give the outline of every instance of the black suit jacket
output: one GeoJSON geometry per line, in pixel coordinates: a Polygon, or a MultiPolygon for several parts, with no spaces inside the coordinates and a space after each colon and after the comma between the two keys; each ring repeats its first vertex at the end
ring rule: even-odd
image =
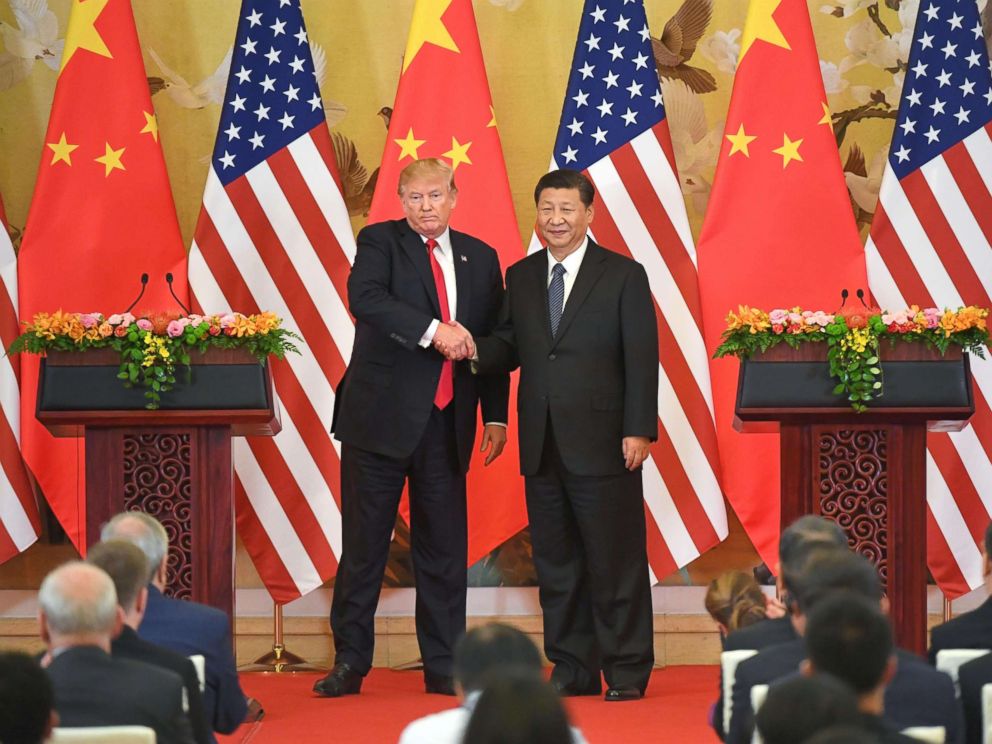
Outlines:
{"type": "Polygon", "coordinates": [[[147,608],[138,633],[141,638],[186,656],[200,654],[205,657],[205,675],[204,706],[208,724],[215,732],[232,733],[244,720],[247,713],[246,697],[241,689],[234,658],[229,619],[226,614],[215,608],[194,602],[180,600],[164,596],[158,589],[149,585],[147,608]]]}
{"type": "MultiPolygon", "coordinates": [[[[963,740],[963,726],[960,706],[956,698],[953,683],[948,675],[938,672],[912,653],[897,648],[897,672],[885,692],[883,719],[898,730],[914,726],[941,726],[945,728],[947,744],[960,744],[963,740]]],[[[747,744],[750,740],[755,726],[750,701],[751,687],[760,684],[768,684],[796,673],[806,656],[805,641],[799,640],[767,648],[755,656],[742,662],[737,668],[732,696],[733,701],[731,722],[726,741],[735,744],[747,744]]]]}
{"type": "Polygon", "coordinates": [[[992,682],[992,653],[978,658],[964,664],[959,669],[959,683],[966,730],[965,739],[968,744],[983,744],[982,695],[982,686],[992,682]]]}
{"type": "Polygon", "coordinates": [[[188,702],[188,714],[195,741],[199,744],[210,744],[214,739],[206,720],[202,695],[196,670],[189,658],[140,638],[135,630],[125,625],[119,637],[112,642],[111,652],[113,657],[135,660],[168,670],[176,674],[182,679],[188,702]]]}
{"type": "MultiPolygon", "coordinates": [[[[356,256],[348,281],[349,307],[356,321],[354,346],[349,366],[337,390],[332,431],[341,442],[394,458],[409,457],[421,439],[432,409],[443,358],[433,347],[422,348],[418,343],[432,321],[442,316],[428,253],[423,240],[403,219],[369,225],[358,234],[356,256]]],[[[487,335],[493,328],[502,299],[503,283],[497,254],[490,246],[466,234],[449,230],[456,277],[456,319],[475,336],[487,335]]],[[[468,469],[475,436],[478,404],[481,400],[484,422],[507,422],[509,374],[474,376],[467,361],[454,364],[455,429],[462,473],[468,469]]]]}
{"type": "Polygon", "coordinates": [[[190,744],[194,738],[184,709],[182,680],[177,674],[151,665],[127,659],[114,658],[96,646],[80,646],[67,649],[56,655],[46,671],[52,683],[56,708],[62,727],[81,727],[127,725],[142,725],[154,729],[158,744],[190,744]]]}
{"type": "Polygon", "coordinates": [[[931,632],[931,644],[928,654],[931,664],[935,664],[937,651],[956,648],[967,649],[992,649],[992,598],[988,598],[982,605],[971,611],[960,615],[940,625],[934,627],[931,632]]]}
{"type": "Polygon", "coordinates": [[[521,470],[524,475],[535,475],[539,468],[548,418],[552,421],[556,444],[567,470],[579,476],[604,476],[624,473],[621,439],[627,436],[657,437],[658,345],[655,310],[646,274],[640,263],[603,248],[591,240],[567,300],[556,337],[551,336],[548,303],[548,250],[540,251],[514,264],[507,272],[507,290],[496,328],[491,337],[477,339],[480,373],[519,368],[518,411],[521,470]]]}

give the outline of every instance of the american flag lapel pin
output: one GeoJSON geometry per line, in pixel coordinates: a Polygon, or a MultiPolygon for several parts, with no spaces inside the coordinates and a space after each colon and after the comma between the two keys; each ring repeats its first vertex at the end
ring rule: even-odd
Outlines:
{"type": "Polygon", "coordinates": [[[460,254],[460,258],[462,262],[468,262],[468,259],[466,255],[462,254],[460,254]]]}

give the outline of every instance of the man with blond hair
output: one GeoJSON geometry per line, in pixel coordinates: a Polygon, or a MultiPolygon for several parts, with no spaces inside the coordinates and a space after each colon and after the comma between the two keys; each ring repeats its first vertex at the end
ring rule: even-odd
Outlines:
{"type": "Polygon", "coordinates": [[[136,661],[111,657],[111,640],[119,634],[123,619],[112,580],[102,569],[74,560],[54,570],[44,580],[38,594],[40,634],[48,649],[43,661],[52,684],[60,727],[141,725],[154,729],[158,744],[193,743],[182,680],[175,673],[136,661]]]}
{"type": "Polygon", "coordinates": [[[368,225],[358,235],[356,256],[348,282],[349,309],[355,320],[355,339],[349,366],[337,390],[332,431],[341,442],[342,524],[343,550],[335,583],[330,620],[335,644],[335,666],[313,689],[327,698],[358,693],[372,663],[375,613],[403,485],[409,483],[412,557],[417,592],[416,623],[427,692],[453,694],[452,665],[454,644],[465,628],[467,550],[466,483],[480,401],[485,425],[482,442],[487,464],[501,454],[506,438],[508,374],[474,377],[468,362],[448,362],[437,348],[455,348],[470,356],[471,334],[485,335],[492,329],[502,299],[503,283],[496,251],[477,239],[447,226],[458,197],[451,166],[431,157],[411,163],[400,174],[398,192],[405,218],[368,225]]]}

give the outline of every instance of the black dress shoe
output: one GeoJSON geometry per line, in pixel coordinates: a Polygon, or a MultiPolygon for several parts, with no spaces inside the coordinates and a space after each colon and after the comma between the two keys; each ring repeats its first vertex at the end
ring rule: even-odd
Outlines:
{"type": "Polygon", "coordinates": [[[561,697],[584,696],[592,696],[601,694],[601,686],[592,686],[584,688],[580,688],[576,686],[552,680],[551,684],[561,697]]]}
{"type": "Polygon", "coordinates": [[[359,694],[364,677],[355,668],[346,663],[337,663],[327,675],[314,684],[313,691],[322,697],[338,697],[350,694],[359,694]]]}
{"type": "Polygon", "coordinates": [[[610,687],[605,694],[604,700],[609,702],[638,700],[642,698],[644,694],[638,688],[622,687],[610,687]]]}
{"type": "Polygon", "coordinates": [[[424,670],[425,691],[429,694],[438,694],[450,696],[455,696],[453,677],[424,670]]]}

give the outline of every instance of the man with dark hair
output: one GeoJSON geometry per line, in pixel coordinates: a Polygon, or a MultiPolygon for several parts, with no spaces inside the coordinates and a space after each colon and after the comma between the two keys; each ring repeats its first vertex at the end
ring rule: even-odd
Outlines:
{"type": "MultiPolygon", "coordinates": [[[[494,675],[507,670],[512,670],[533,675],[535,679],[540,679],[542,662],[538,649],[527,635],[514,627],[499,623],[490,623],[467,631],[455,646],[454,671],[456,690],[463,700],[460,707],[417,719],[407,726],[400,737],[399,744],[460,744],[473,709],[487,683],[494,675]]],[[[585,744],[581,733],[572,729],[573,744],[585,744]]]]}
{"type": "Polygon", "coordinates": [[[112,580],[101,568],[79,561],[72,561],[53,570],[43,581],[38,594],[40,632],[48,650],[43,661],[54,692],[55,705],[62,727],[141,725],[153,728],[158,744],[188,744],[194,741],[188,717],[182,681],[175,673],[143,663],[110,656],[111,639],[119,634],[123,619],[112,580]]]}
{"type": "Polygon", "coordinates": [[[519,448],[544,624],[545,652],[554,665],[550,681],[563,695],[596,695],[601,691],[601,672],[607,681],[607,701],[635,700],[643,696],[653,665],[653,618],[646,549],[646,534],[641,467],[658,433],[658,341],[654,305],[645,269],[635,261],[597,245],[587,234],[594,215],[592,183],[578,171],[558,170],[541,177],[535,191],[538,229],[547,248],[516,263],[506,272],[507,292],[496,328],[490,337],[476,340],[478,373],[520,369],[518,400],[519,448]]]}
{"type": "MultiPolygon", "coordinates": [[[[877,571],[864,556],[834,548],[815,550],[798,569],[783,572],[785,587],[790,596],[790,609],[797,634],[804,637],[807,618],[817,605],[837,591],[847,591],[879,606],[886,605],[877,571]]],[[[909,652],[897,651],[898,671],[885,692],[885,718],[899,730],[913,726],[944,726],[948,742],[957,742],[962,732],[961,717],[952,682],[947,675],[937,671],[909,652]]],[[[807,654],[804,638],[769,647],[741,663],[736,670],[730,728],[726,741],[736,744],[745,744],[750,741],[753,728],[753,717],[750,701],[751,687],[760,684],[767,684],[796,673],[807,654]]]]}
{"type": "Polygon", "coordinates": [[[52,687],[48,677],[35,660],[26,654],[14,651],[0,652],[0,741],[4,744],[40,744],[48,739],[52,729],[57,724],[52,687]]]}
{"type": "MultiPolygon", "coordinates": [[[[969,612],[964,613],[932,629],[930,646],[928,654],[931,663],[935,663],[938,651],[945,649],[992,649],[992,597],[988,597],[980,606],[969,612]]],[[[986,593],[992,589],[992,523],[990,523],[985,532],[982,554],[982,567],[986,593]]]]}
{"type": "Polygon", "coordinates": [[[106,572],[114,583],[119,606],[124,614],[124,623],[119,636],[111,642],[111,656],[135,660],[174,672],[182,678],[188,705],[188,716],[197,744],[209,744],[213,739],[206,720],[197,671],[189,658],[140,638],[137,632],[147,607],[148,593],[148,564],[143,552],[132,543],[121,540],[111,540],[98,543],[89,549],[86,561],[106,572]]]}
{"type": "MultiPolygon", "coordinates": [[[[781,532],[779,544],[779,561],[776,573],[778,591],[786,606],[786,614],[778,618],[771,618],[730,633],[725,639],[723,651],[747,649],[759,650],[775,645],[792,642],[800,638],[796,631],[788,610],[794,603],[785,586],[784,577],[786,572],[796,573],[814,551],[833,549],[847,551],[847,538],[843,531],[835,522],[816,515],[807,515],[798,519],[781,532]]],[[[711,722],[719,738],[724,740],[723,719],[724,702],[722,669],[718,697],[711,722]]]]}
{"type": "Polygon", "coordinates": [[[850,686],[858,697],[858,707],[862,714],[861,725],[880,738],[880,742],[913,742],[910,738],[901,734],[892,724],[883,719],[886,687],[894,679],[898,663],[894,651],[894,644],[890,623],[875,602],[851,592],[840,591],[824,598],[809,615],[805,635],[808,652],[807,673],[828,673],[850,686]]]}
{"type": "Polygon", "coordinates": [[[842,682],[828,675],[818,675],[811,677],[795,677],[771,687],[764,703],[756,715],[756,727],[765,744],[797,744],[805,741],[815,733],[832,725],[842,724],[855,725],[860,722],[857,697],[849,687],[842,682]]]}

